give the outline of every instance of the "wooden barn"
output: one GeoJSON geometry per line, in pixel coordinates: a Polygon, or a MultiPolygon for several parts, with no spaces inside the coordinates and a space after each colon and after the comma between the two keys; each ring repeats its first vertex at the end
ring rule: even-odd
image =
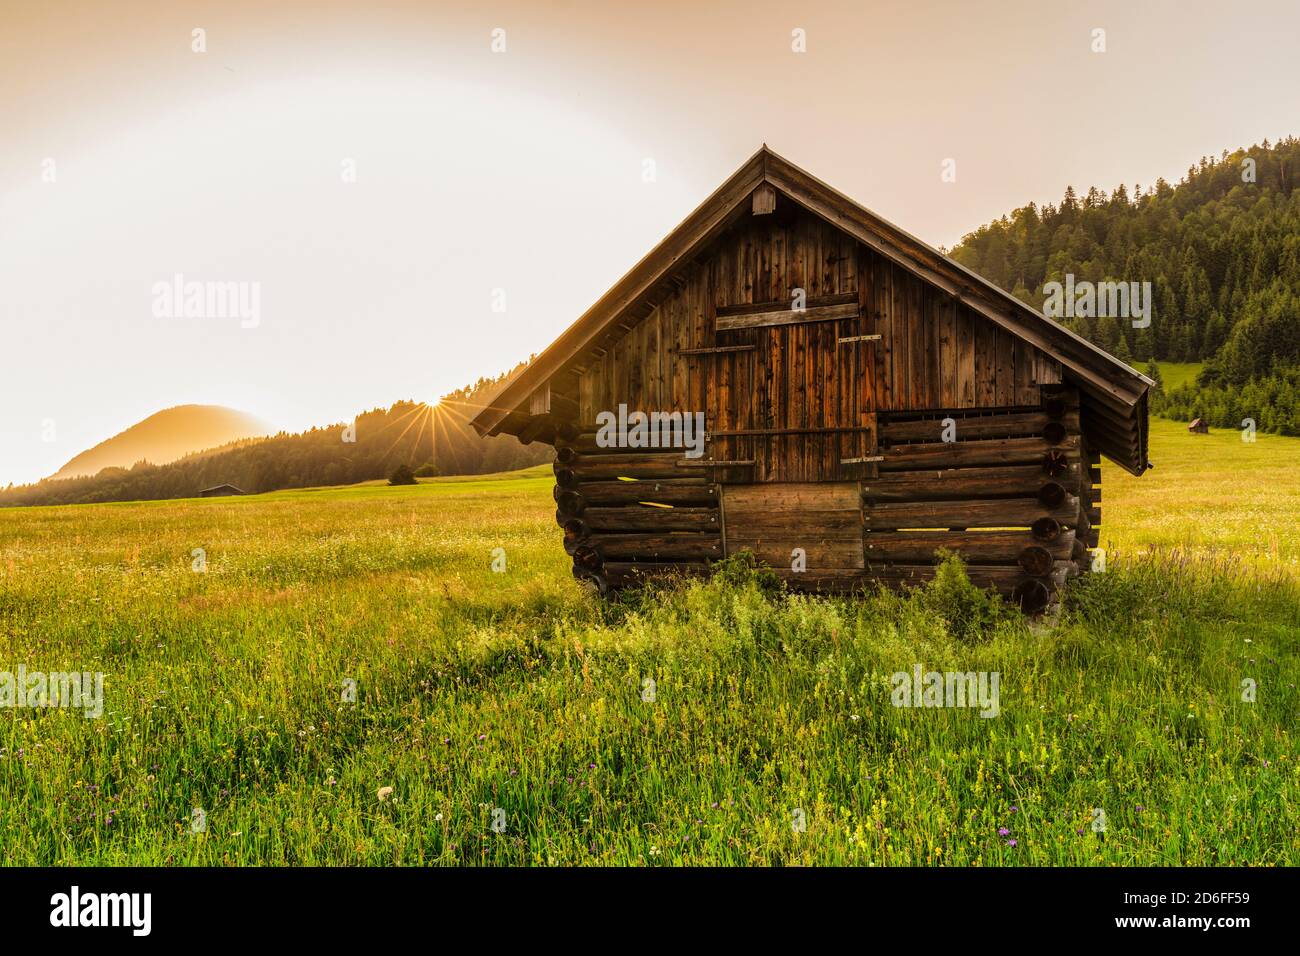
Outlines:
{"type": "Polygon", "coordinates": [[[961,553],[975,582],[1008,594],[1030,612],[1046,607],[1067,577],[1088,571],[1101,526],[1100,456],[1137,476],[1147,468],[1147,393],[1152,381],[764,147],[536,359],[505,383],[472,423],[481,435],[510,434],[555,445],[557,519],[577,577],[607,592],[651,574],[702,571],[714,560],[748,550],[798,589],[849,591],[874,582],[908,586],[932,577],[937,548],[961,553]],[[697,419],[705,434],[688,434],[697,419]]]}
{"type": "Polygon", "coordinates": [[[230,496],[245,495],[244,491],[230,484],[227,483],[200,490],[198,495],[205,498],[212,497],[230,496]]]}

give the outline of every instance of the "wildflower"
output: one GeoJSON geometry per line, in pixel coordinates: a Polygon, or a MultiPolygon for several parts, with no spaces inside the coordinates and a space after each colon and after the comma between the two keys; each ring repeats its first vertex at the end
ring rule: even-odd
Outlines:
{"type": "Polygon", "coordinates": [[[1014,838],[1007,841],[1008,846],[1013,848],[1017,846],[1017,842],[1014,838]]]}
{"type": "Polygon", "coordinates": [[[441,821],[443,818],[443,814],[440,812],[435,815],[435,821],[441,821]]]}
{"type": "Polygon", "coordinates": [[[378,800],[382,802],[386,801],[391,795],[394,789],[392,786],[386,786],[378,789],[377,794],[378,800]]]}
{"type": "Polygon", "coordinates": [[[998,835],[1002,837],[1007,837],[1010,832],[1008,828],[1004,827],[1000,827],[997,831],[998,835]]]}
{"type": "Polygon", "coordinates": [[[1014,813],[1018,812],[1018,807],[1014,806],[1010,806],[1010,813],[1014,813]]]}

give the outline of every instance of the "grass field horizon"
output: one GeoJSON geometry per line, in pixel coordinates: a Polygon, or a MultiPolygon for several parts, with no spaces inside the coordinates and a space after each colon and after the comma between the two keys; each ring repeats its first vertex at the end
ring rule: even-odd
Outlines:
{"type": "Polygon", "coordinates": [[[651,589],[606,605],[573,582],[554,520],[549,466],[498,475],[276,492],[253,497],[0,509],[0,670],[104,672],[104,717],[51,708],[0,710],[0,831],[9,864],[395,864],[1294,865],[1300,861],[1300,775],[1294,743],[1300,627],[1300,440],[1262,434],[1251,445],[1229,430],[1191,437],[1180,422],[1151,421],[1151,472],[1137,480],[1104,463],[1102,540],[1108,569],[1071,588],[1059,620],[1029,621],[968,591],[957,577],[913,594],[814,599],[771,591],[760,574],[731,566],[718,578],[651,589]],[[917,666],[940,671],[997,671],[1002,679],[1000,713],[892,707],[889,675],[917,666]],[[1242,681],[1255,682],[1255,702],[1243,701],[1242,681]]]}

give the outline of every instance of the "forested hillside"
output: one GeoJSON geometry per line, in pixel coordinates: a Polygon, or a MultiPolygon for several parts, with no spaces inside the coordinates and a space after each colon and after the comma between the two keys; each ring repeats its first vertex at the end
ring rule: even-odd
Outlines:
{"type": "Polygon", "coordinates": [[[1199,382],[1157,400],[1156,409],[1179,419],[1201,416],[1222,427],[1237,427],[1243,417],[1254,418],[1261,429],[1300,435],[1300,191],[1300,140],[1290,136],[1274,145],[1265,143],[1199,161],[1178,184],[1121,185],[1108,194],[1094,187],[1081,196],[1069,187],[1058,205],[1027,205],[965,237],[951,256],[1038,308],[1043,306],[1046,282],[1115,281],[1152,283],[1153,309],[1149,328],[1134,328],[1130,321],[1109,317],[1069,317],[1061,322],[1124,360],[1139,366],[1151,359],[1207,363],[1199,382]]]}

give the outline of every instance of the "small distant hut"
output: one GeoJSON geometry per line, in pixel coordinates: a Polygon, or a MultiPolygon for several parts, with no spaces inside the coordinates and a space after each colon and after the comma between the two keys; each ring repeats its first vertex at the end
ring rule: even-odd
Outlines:
{"type": "Polygon", "coordinates": [[[1189,433],[1198,434],[1209,434],[1209,427],[1207,422],[1200,418],[1196,418],[1189,424],[1188,429],[1189,433]]]}
{"type": "Polygon", "coordinates": [[[606,593],[646,576],[703,571],[716,559],[748,550],[794,587],[819,592],[922,583],[932,577],[940,547],[962,555],[976,584],[1002,591],[1031,613],[1047,606],[1067,577],[1087,572],[1099,540],[1101,455],[1136,476],[1147,469],[1148,391],[1154,382],[938,251],[877,216],[764,146],[554,343],[500,388],[472,423],[481,436],[507,434],[555,445],[556,513],[576,575],[606,593]]]}
{"type": "Polygon", "coordinates": [[[226,483],[204,489],[199,492],[199,497],[205,497],[203,498],[242,495],[246,494],[244,491],[230,484],[226,483]]]}

